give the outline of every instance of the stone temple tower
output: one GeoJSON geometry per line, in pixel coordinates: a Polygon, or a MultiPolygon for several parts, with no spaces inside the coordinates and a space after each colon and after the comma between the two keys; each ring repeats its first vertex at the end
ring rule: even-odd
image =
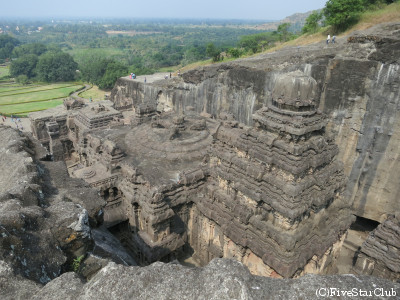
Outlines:
{"type": "Polygon", "coordinates": [[[272,94],[272,101],[268,106],[256,111],[253,117],[254,127],[243,126],[232,120],[224,120],[215,133],[210,159],[211,165],[210,182],[207,186],[206,196],[196,201],[198,213],[193,232],[203,232],[192,238],[191,244],[204,262],[216,256],[233,257],[247,265],[252,272],[260,275],[292,277],[305,272],[324,271],[328,266],[334,250],[351,223],[350,203],[346,203],[340,195],[345,182],[341,164],[334,159],[339,151],[332,138],[325,133],[326,117],[318,111],[316,95],[317,84],[315,80],[299,71],[278,76],[272,94]]]}

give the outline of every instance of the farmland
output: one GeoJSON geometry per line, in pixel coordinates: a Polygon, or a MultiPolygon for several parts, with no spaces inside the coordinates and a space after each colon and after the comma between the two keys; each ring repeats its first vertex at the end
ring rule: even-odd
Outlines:
{"type": "Polygon", "coordinates": [[[78,83],[65,83],[43,84],[38,84],[22,85],[11,82],[0,82],[0,114],[25,116],[30,112],[47,109],[62,104],[64,98],[68,97],[73,92],[83,87],[83,85],[78,83]]]}

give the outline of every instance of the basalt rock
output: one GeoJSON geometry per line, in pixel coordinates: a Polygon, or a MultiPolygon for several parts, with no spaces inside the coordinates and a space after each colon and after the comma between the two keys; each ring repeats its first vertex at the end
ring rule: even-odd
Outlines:
{"type": "Polygon", "coordinates": [[[46,159],[45,150],[28,136],[8,127],[1,126],[0,131],[3,147],[0,152],[0,166],[4,171],[2,177],[0,209],[0,259],[9,265],[16,274],[43,284],[60,275],[64,270],[69,268],[73,259],[78,256],[85,255],[93,249],[94,243],[91,233],[91,226],[96,226],[102,222],[101,214],[105,201],[101,199],[96,191],[92,189],[83,181],[69,177],[64,162],[52,162],[39,159],[46,159]]]}
{"type": "Polygon", "coordinates": [[[326,45],[323,41],[309,46],[288,47],[273,53],[263,54],[250,58],[198,68],[184,73],[178,78],[144,84],[138,81],[120,78],[111,94],[111,98],[116,108],[128,106],[133,107],[149,102],[156,103],[159,111],[175,111],[182,114],[188,106],[195,112],[217,116],[224,112],[232,113],[238,122],[247,125],[254,124],[253,114],[262,107],[268,105],[274,97],[274,89],[285,74],[295,71],[300,71],[314,80],[315,106],[328,115],[327,131],[334,134],[339,148],[338,159],[344,163],[344,174],[349,177],[346,187],[346,197],[353,205],[354,213],[358,216],[381,222],[393,211],[399,211],[398,190],[399,183],[397,173],[399,166],[399,158],[397,154],[397,146],[399,139],[399,64],[400,56],[398,48],[400,41],[398,22],[379,25],[362,32],[356,32],[347,38],[339,39],[337,43],[326,45]]]}
{"type": "MultiPolygon", "coordinates": [[[[188,254],[200,265],[205,265],[215,258],[234,258],[247,266],[253,274],[275,277],[295,277],[308,273],[325,273],[333,265],[355,215],[382,222],[390,212],[400,210],[397,198],[399,186],[396,171],[400,161],[397,152],[399,136],[399,53],[393,45],[399,42],[399,24],[385,24],[367,32],[364,37],[357,34],[334,45],[316,44],[304,47],[282,49],[278,52],[232,62],[204,67],[184,73],[182,77],[143,83],[126,78],[119,79],[111,95],[113,103],[92,104],[77,110],[58,109],[54,118],[47,112],[30,115],[35,137],[48,146],[55,160],[65,160],[71,179],[67,179],[63,170],[67,190],[84,179],[86,186],[95,189],[106,203],[103,211],[89,210],[88,221],[104,223],[143,267],[156,261],[170,261],[188,254]],[[131,110],[130,117],[122,120],[120,110],[131,110]]],[[[60,192],[57,187],[49,199],[58,204],[61,198],[79,203],[79,196],[60,192]]],[[[87,224],[85,214],[79,214],[78,221],[67,227],[82,230],[87,224]]],[[[371,258],[374,249],[364,246],[371,258]]],[[[380,245],[387,242],[391,235],[385,235],[380,245]]]]}
{"type": "MultiPolygon", "coordinates": [[[[126,267],[110,263],[93,277],[89,282],[83,282],[73,273],[67,273],[52,281],[39,290],[36,286],[30,286],[25,282],[20,282],[19,294],[27,299],[39,299],[43,300],[56,299],[77,299],[81,300],[98,299],[314,299],[327,296],[348,299],[367,297],[378,299],[394,299],[400,294],[400,285],[383,279],[365,276],[343,275],[328,276],[308,275],[298,279],[277,279],[254,276],[241,264],[233,260],[221,259],[215,259],[205,268],[188,268],[174,264],[155,263],[147,267],[126,267]]],[[[0,293],[3,299],[16,299],[11,297],[13,287],[10,283],[15,282],[13,277],[13,281],[6,281],[0,293]]]]}
{"type": "Polygon", "coordinates": [[[400,215],[389,215],[387,219],[374,230],[370,234],[360,249],[354,268],[356,273],[361,274],[366,274],[381,277],[388,278],[392,280],[400,280],[400,215]]]}

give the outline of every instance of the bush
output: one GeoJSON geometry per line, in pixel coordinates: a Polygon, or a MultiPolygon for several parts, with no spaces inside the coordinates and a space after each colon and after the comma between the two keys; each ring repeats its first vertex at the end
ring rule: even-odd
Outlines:
{"type": "Polygon", "coordinates": [[[21,84],[23,85],[27,85],[29,83],[29,79],[27,75],[20,75],[16,77],[16,82],[21,84]]]}
{"type": "Polygon", "coordinates": [[[241,56],[242,52],[239,48],[231,48],[228,50],[228,54],[232,57],[235,58],[239,58],[241,56]]]}
{"type": "Polygon", "coordinates": [[[302,29],[302,33],[305,34],[309,33],[310,34],[317,32],[319,27],[319,23],[322,19],[323,15],[322,12],[314,11],[313,13],[306,18],[305,24],[303,28],[302,29]]]}

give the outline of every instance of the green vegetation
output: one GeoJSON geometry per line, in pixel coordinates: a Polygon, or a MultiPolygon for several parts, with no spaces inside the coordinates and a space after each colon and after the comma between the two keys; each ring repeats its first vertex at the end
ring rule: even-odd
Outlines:
{"type": "Polygon", "coordinates": [[[4,66],[0,66],[0,79],[9,75],[9,68],[4,66]]]}
{"type": "Polygon", "coordinates": [[[334,30],[339,32],[343,31],[358,21],[362,11],[364,10],[364,0],[327,0],[324,10],[324,15],[326,19],[326,24],[332,26],[334,30]]]}
{"type": "Polygon", "coordinates": [[[82,255],[78,257],[73,260],[72,265],[72,270],[76,273],[78,273],[80,269],[82,261],[83,261],[84,257],[84,255],[82,255]]]}
{"type": "Polygon", "coordinates": [[[0,86],[0,113],[9,115],[12,114],[23,116],[27,115],[29,112],[41,110],[53,107],[62,104],[64,98],[69,96],[73,92],[82,88],[82,84],[67,83],[63,83],[40,85],[28,85],[28,86],[13,84],[13,85],[1,83],[0,86]]]}
{"type": "Polygon", "coordinates": [[[75,79],[75,73],[77,69],[78,65],[68,53],[51,51],[49,51],[40,56],[37,64],[36,71],[39,79],[46,82],[52,82],[69,81],[75,79]]]}
{"type": "Polygon", "coordinates": [[[312,34],[317,32],[319,28],[319,24],[320,24],[323,17],[323,12],[321,11],[314,11],[312,14],[307,17],[304,27],[302,29],[302,33],[305,34],[312,34]]]}
{"type": "Polygon", "coordinates": [[[13,50],[16,46],[20,44],[19,40],[18,40],[15,38],[8,35],[0,35],[0,63],[4,62],[7,59],[11,58],[11,55],[13,50]]]}
{"type": "MultiPolygon", "coordinates": [[[[138,75],[153,73],[163,68],[186,65],[196,61],[203,60],[209,57],[206,53],[206,45],[212,42],[221,53],[236,46],[240,36],[260,32],[255,25],[260,23],[229,21],[220,21],[196,20],[192,21],[156,20],[141,21],[137,22],[130,20],[119,20],[115,21],[109,21],[105,24],[100,22],[71,24],[72,23],[43,24],[39,25],[43,28],[39,33],[30,23],[19,25],[19,31],[12,30],[13,34],[24,44],[14,48],[13,57],[21,57],[28,54],[40,56],[50,47],[58,46],[71,55],[78,64],[78,68],[81,72],[91,59],[92,54],[99,60],[105,59],[120,63],[126,68],[124,76],[132,72],[138,75]]],[[[124,68],[109,63],[110,69],[108,73],[104,72],[103,87],[110,86],[109,80],[124,68]]],[[[86,80],[87,74],[81,79],[86,80]]],[[[15,28],[11,24],[9,28],[15,28]]]]}
{"type": "Polygon", "coordinates": [[[89,56],[81,65],[81,73],[82,79],[93,84],[98,85],[102,89],[110,89],[114,86],[115,82],[119,77],[126,76],[128,73],[128,68],[122,64],[111,59],[101,58],[101,56],[89,56]]]}
{"type": "Polygon", "coordinates": [[[354,25],[359,21],[363,12],[368,11],[373,11],[381,8],[385,5],[390,4],[396,2],[395,0],[328,0],[323,11],[323,14],[325,18],[325,24],[331,26],[334,31],[338,32],[342,32],[354,25]]]}

